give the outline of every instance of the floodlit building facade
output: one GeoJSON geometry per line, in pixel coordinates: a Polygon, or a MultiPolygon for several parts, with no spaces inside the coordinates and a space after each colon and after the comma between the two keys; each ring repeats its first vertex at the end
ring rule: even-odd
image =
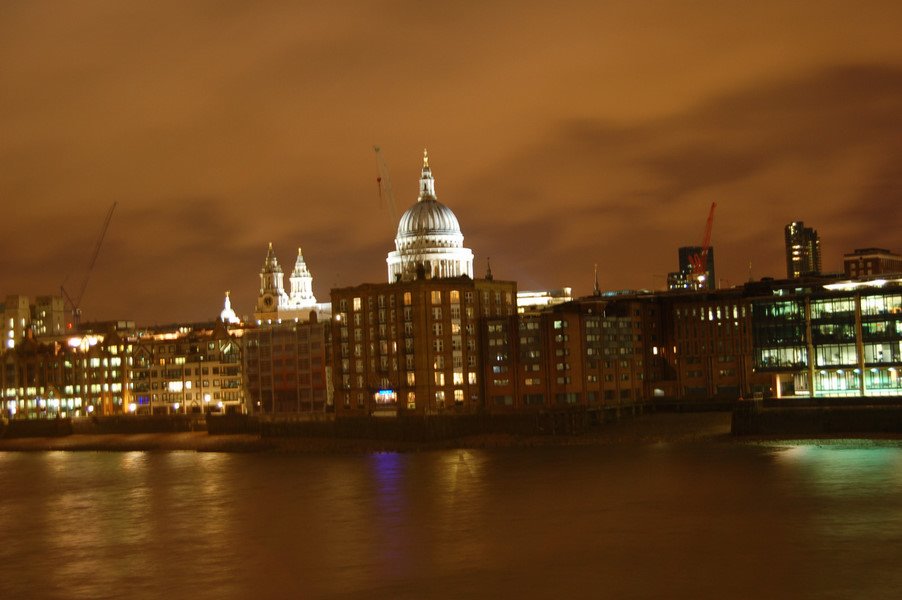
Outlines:
{"type": "Polygon", "coordinates": [[[513,315],[516,311],[516,284],[512,282],[457,277],[424,279],[390,284],[371,284],[331,290],[334,311],[332,338],[336,381],[336,413],[340,415],[393,414],[403,413],[430,414],[445,412],[469,413],[479,411],[484,402],[480,370],[481,352],[479,321],[488,316],[513,315]]]}
{"type": "Polygon", "coordinates": [[[24,339],[0,355],[0,406],[6,418],[55,418],[121,414],[127,412],[130,401],[130,359],[133,343],[114,332],[104,335],[86,335],[72,336],[55,341],[40,341],[28,330],[24,339]]]}
{"type": "Polygon", "coordinates": [[[171,329],[143,333],[137,338],[130,359],[130,400],[126,408],[129,412],[141,414],[245,413],[244,388],[240,344],[237,335],[229,332],[224,323],[218,322],[205,325],[182,326],[171,329]]]}

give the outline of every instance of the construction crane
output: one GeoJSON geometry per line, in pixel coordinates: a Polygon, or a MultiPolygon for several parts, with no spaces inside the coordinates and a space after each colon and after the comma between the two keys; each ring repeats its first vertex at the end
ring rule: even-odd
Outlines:
{"type": "Polygon", "coordinates": [[[378,191],[380,203],[380,207],[387,205],[390,224],[392,228],[396,227],[398,222],[397,211],[391,180],[387,165],[385,161],[379,146],[374,146],[375,156],[376,154],[378,172],[377,181],[378,191]]]}
{"type": "MultiPolygon", "coordinates": [[[[378,172],[377,181],[380,203],[380,207],[387,206],[390,225],[393,230],[397,229],[399,221],[396,204],[388,168],[380,147],[374,146],[377,162],[378,172]]],[[[420,263],[420,251],[417,246],[421,242],[414,240],[413,245],[401,250],[401,270],[403,279],[415,273],[420,263]]]]}
{"type": "Polygon", "coordinates": [[[712,202],[707,220],[700,252],[690,256],[691,271],[690,275],[692,283],[698,288],[702,288],[707,287],[706,281],[708,270],[708,256],[712,232],[714,214],[716,206],[716,202],[712,202]]]}
{"type": "Polygon", "coordinates": [[[96,262],[115,209],[119,202],[113,202],[106,215],[89,261],[82,281],[74,298],[67,292],[64,286],[65,282],[60,287],[61,292],[70,306],[73,316],[73,323],[76,330],[79,327],[81,318],[81,302],[87,287],[91,274],[96,262]]]}

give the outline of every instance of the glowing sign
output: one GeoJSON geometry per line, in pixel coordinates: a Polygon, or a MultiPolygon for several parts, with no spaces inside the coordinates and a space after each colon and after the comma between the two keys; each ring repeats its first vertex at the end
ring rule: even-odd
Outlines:
{"type": "Polygon", "coordinates": [[[394,390],[388,389],[382,389],[384,390],[379,390],[374,394],[374,398],[376,403],[383,404],[389,404],[397,402],[397,394],[394,390]]]}

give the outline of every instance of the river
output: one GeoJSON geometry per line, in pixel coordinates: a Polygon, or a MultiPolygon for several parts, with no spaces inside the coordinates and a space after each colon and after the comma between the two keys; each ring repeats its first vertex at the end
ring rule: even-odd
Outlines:
{"type": "Polygon", "coordinates": [[[902,589],[902,443],[842,441],[817,444],[694,443],[433,451],[403,454],[241,454],[181,452],[0,452],[0,598],[100,599],[383,598],[899,598],[902,589]]]}

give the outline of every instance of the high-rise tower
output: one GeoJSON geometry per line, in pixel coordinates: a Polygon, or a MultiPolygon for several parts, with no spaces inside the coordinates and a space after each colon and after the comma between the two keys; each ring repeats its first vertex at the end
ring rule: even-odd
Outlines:
{"type": "Polygon", "coordinates": [[[800,277],[804,275],[819,274],[821,269],[820,239],[816,230],[804,227],[804,222],[798,221],[785,225],[785,246],[787,266],[787,277],[791,279],[800,277]]]}

